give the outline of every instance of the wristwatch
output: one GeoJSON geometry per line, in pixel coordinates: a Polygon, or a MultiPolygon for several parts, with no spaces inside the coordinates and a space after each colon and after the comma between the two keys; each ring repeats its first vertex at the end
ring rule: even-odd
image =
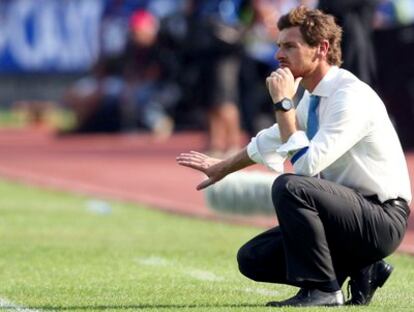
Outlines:
{"type": "Polygon", "coordinates": [[[273,107],[274,111],[283,111],[287,112],[288,111],[294,107],[293,102],[291,99],[287,98],[283,98],[282,100],[273,104],[273,107]]]}

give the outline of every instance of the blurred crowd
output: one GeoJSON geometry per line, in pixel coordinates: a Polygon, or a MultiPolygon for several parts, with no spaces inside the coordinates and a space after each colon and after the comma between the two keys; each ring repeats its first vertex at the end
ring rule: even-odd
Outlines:
{"type": "Polygon", "coordinates": [[[271,108],[264,83],[265,77],[278,66],[274,58],[277,47],[275,43],[277,33],[276,22],[280,16],[299,4],[320,8],[335,15],[346,31],[345,42],[354,51],[345,51],[345,64],[369,84],[375,72],[373,49],[369,44],[372,27],[386,27],[414,16],[412,0],[317,1],[313,0],[153,0],[149,1],[107,0],[101,28],[101,49],[99,57],[89,74],[72,85],[66,92],[64,102],[75,113],[77,120],[76,132],[119,131],[135,131],[142,128],[151,131],[156,139],[166,139],[176,130],[197,125],[208,132],[206,151],[212,155],[220,155],[232,153],[241,147],[244,130],[250,136],[272,122],[271,108]],[[349,14],[349,3],[362,3],[355,19],[355,4],[349,14]]]}

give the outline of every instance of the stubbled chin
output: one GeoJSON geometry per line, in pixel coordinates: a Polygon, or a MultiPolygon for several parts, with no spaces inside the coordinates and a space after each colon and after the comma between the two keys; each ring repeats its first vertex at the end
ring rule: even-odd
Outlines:
{"type": "Polygon", "coordinates": [[[292,74],[294,78],[296,78],[300,76],[301,75],[297,75],[299,74],[295,71],[291,69],[292,74]]]}
{"type": "Polygon", "coordinates": [[[291,69],[292,74],[295,79],[299,77],[302,77],[303,76],[302,73],[291,69]]]}

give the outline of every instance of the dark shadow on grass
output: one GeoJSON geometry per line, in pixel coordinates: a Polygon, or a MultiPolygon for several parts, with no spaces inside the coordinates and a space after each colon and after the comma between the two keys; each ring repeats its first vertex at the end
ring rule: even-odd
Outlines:
{"type": "MultiPolygon", "coordinates": [[[[255,304],[190,304],[138,304],[136,305],[101,305],[93,306],[95,305],[75,306],[35,306],[25,307],[25,309],[30,309],[42,311],[60,311],[83,310],[107,310],[111,309],[128,310],[153,309],[168,309],[209,308],[250,308],[265,307],[265,305],[255,304]]],[[[3,306],[0,308],[7,310],[16,310],[16,307],[11,307],[3,306]]]]}

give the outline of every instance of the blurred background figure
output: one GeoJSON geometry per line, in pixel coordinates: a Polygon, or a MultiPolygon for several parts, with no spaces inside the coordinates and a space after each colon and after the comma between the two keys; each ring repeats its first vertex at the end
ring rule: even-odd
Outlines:
{"type": "Polygon", "coordinates": [[[77,132],[118,131],[132,131],[142,127],[150,130],[156,138],[163,139],[167,138],[172,134],[174,122],[166,111],[175,105],[180,97],[180,90],[176,83],[172,80],[169,62],[171,58],[164,55],[162,43],[159,39],[160,22],[156,16],[144,9],[134,10],[128,20],[128,32],[122,50],[106,50],[102,52],[93,72],[93,76],[80,79],[67,93],[65,102],[72,108],[76,115],[78,122],[77,132]]]}
{"type": "Polygon", "coordinates": [[[128,19],[126,40],[122,43],[123,49],[111,50],[107,49],[102,52],[93,70],[93,75],[79,80],[75,85],[68,90],[65,99],[66,104],[74,111],[78,122],[77,132],[96,132],[133,131],[140,127],[148,128],[158,140],[168,138],[172,133],[174,124],[172,118],[168,115],[167,110],[177,103],[180,96],[179,88],[170,78],[168,62],[169,58],[163,55],[163,47],[158,35],[160,26],[158,18],[144,8],[132,12],[128,19]]]}
{"type": "Polygon", "coordinates": [[[398,28],[401,26],[408,26],[413,24],[414,18],[414,2],[409,0],[379,0],[374,15],[373,27],[377,30],[380,30],[392,28],[398,28]]]}
{"type": "Polygon", "coordinates": [[[159,22],[157,18],[147,10],[138,10],[131,16],[129,25],[130,29],[130,37],[122,60],[123,66],[123,74],[126,85],[125,101],[122,106],[122,121],[124,130],[133,130],[140,124],[153,132],[156,137],[161,138],[167,138],[171,135],[173,128],[173,120],[167,115],[166,109],[177,103],[179,96],[179,89],[170,79],[167,62],[168,58],[163,56],[163,48],[158,36],[159,30],[159,22]]]}
{"type": "Polygon", "coordinates": [[[414,143],[413,129],[414,111],[414,64],[413,60],[414,44],[414,1],[410,0],[381,0],[374,16],[374,42],[376,49],[378,82],[377,86],[378,92],[385,102],[388,110],[393,119],[394,125],[400,137],[402,145],[406,149],[414,149],[414,143]]]}
{"type": "Polygon", "coordinates": [[[218,156],[225,154],[230,154],[238,150],[241,145],[241,132],[239,108],[239,76],[242,51],[242,41],[244,26],[240,17],[243,2],[239,0],[200,0],[187,2],[188,22],[188,30],[185,51],[187,59],[196,72],[197,81],[195,99],[203,108],[207,116],[208,129],[208,142],[206,148],[208,154],[218,156]]]}
{"type": "Polygon", "coordinates": [[[240,103],[241,107],[243,125],[249,136],[253,136],[260,130],[271,124],[274,120],[271,107],[268,103],[269,97],[265,86],[264,81],[271,71],[278,67],[278,64],[274,57],[277,50],[276,42],[278,30],[275,23],[280,15],[279,0],[252,0],[250,3],[250,13],[248,26],[244,39],[244,43],[245,53],[241,68],[241,99],[240,103]]]}
{"type": "Polygon", "coordinates": [[[124,85],[119,72],[118,67],[113,64],[111,59],[100,58],[93,67],[91,74],[78,80],[66,90],[62,100],[65,106],[74,113],[75,121],[75,127],[67,132],[69,133],[111,132],[119,131],[121,126],[120,121],[120,103],[124,85]]]}
{"type": "Polygon", "coordinates": [[[327,0],[319,0],[319,8],[326,13],[332,14],[336,17],[337,23],[343,28],[342,49],[343,63],[342,67],[349,70],[365,82],[369,84],[373,84],[376,73],[376,65],[373,40],[373,19],[376,8],[380,0],[337,0],[333,1],[327,0]]]}

